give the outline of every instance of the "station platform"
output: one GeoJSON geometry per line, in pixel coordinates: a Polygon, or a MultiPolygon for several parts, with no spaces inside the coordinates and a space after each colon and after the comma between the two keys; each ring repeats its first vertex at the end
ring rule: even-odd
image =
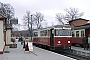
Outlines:
{"type": "Polygon", "coordinates": [[[73,53],[84,56],[90,57],[90,50],[84,50],[84,48],[78,47],[76,47],[72,46],[71,49],[72,53],[73,53]]]}
{"type": "Polygon", "coordinates": [[[30,54],[27,50],[27,52],[24,52],[22,44],[21,46],[20,43],[18,43],[17,48],[8,48],[8,51],[11,53],[5,53],[0,55],[0,60],[77,60],[63,55],[59,54],[49,51],[36,47],[34,47],[34,51],[31,53],[30,51],[30,54]]]}

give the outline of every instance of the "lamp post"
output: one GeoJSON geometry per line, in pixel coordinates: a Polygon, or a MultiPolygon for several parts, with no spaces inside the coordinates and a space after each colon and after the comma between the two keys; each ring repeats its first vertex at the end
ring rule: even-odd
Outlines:
{"type": "Polygon", "coordinates": [[[34,15],[31,15],[31,42],[32,40],[32,35],[33,37],[32,31],[33,33],[32,28],[32,16],[34,15]]]}

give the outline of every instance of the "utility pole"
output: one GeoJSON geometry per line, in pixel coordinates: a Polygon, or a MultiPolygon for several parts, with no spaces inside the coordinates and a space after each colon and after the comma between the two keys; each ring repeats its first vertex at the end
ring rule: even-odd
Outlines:
{"type": "Polygon", "coordinates": [[[33,42],[32,39],[33,34],[32,33],[33,32],[32,29],[32,16],[34,15],[31,15],[31,41],[33,42]]]}
{"type": "MultiPolygon", "coordinates": [[[[29,35],[30,35],[30,25],[29,27],[30,21],[30,12],[27,12],[28,20],[28,27],[29,35]]],[[[28,36],[28,37],[29,37],[29,36],[28,36]]]]}
{"type": "Polygon", "coordinates": [[[31,37],[31,40],[30,40],[32,43],[32,35],[33,37],[32,30],[32,16],[34,15],[30,15],[30,12],[27,12],[28,20],[28,25],[29,33],[31,37]],[[29,25],[30,23],[31,27],[29,25]],[[31,23],[30,21],[31,19],[31,23]]]}
{"type": "Polygon", "coordinates": [[[28,29],[30,34],[29,22],[30,19],[29,18],[30,17],[28,13],[27,15],[28,15],[28,29]]]}

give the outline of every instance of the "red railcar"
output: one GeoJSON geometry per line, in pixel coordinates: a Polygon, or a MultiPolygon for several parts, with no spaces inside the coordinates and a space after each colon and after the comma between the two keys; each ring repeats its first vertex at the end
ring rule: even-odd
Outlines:
{"type": "Polygon", "coordinates": [[[54,50],[66,49],[70,49],[72,45],[72,41],[71,30],[70,26],[64,26],[64,27],[61,25],[57,26],[59,27],[56,26],[51,28],[47,28],[35,30],[34,31],[33,43],[36,45],[47,47],[54,50]]]}
{"type": "Polygon", "coordinates": [[[72,45],[77,46],[77,45],[83,47],[82,37],[83,39],[83,37],[87,37],[87,39],[89,35],[90,37],[90,23],[83,25],[74,27],[73,29],[72,27],[72,45]]]}

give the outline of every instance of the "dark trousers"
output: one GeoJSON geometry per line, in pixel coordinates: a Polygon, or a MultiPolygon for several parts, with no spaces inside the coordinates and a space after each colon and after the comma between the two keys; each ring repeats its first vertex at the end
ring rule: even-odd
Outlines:
{"type": "Polygon", "coordinates": [[[23,45],[23,41],[21,41],[21,45],[23,45]]]}
{"type": "Polygon", "coordinates": [[[84,50],[88,50],[88,44],[83,43],[85,44],[83,44],[84,50]]]}
{"type": "Polygon", "coordinates": [[[90,49],[90,42],[89,44],[89,51],[90,49]]]}

